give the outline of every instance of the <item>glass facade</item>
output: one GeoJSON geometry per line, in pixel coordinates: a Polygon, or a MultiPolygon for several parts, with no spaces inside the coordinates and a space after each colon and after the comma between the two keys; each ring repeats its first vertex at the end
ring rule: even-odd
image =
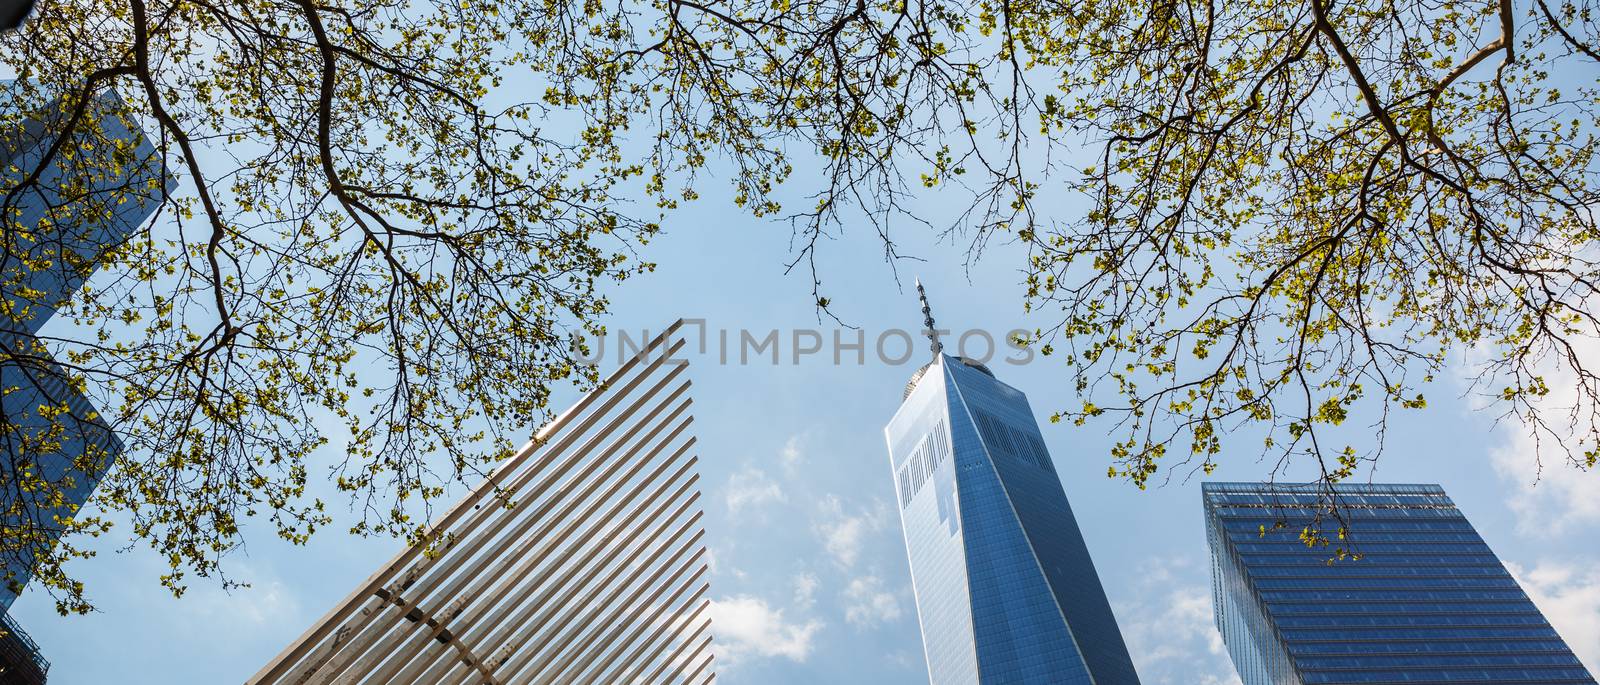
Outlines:
{"type": "MultiPolygon", "coordinates": [[[[124,106],[114,93],[102,95],[89,105],[90,118],[102,129],[99,136],[81,136],[44,164],[67,112],[53,104],[38,112],[18,112],[12,83],[0,95],[0,109],[9,121],[22,121],[14,130],[0,132],[0,173],[8,247],[0,266],[0,403],[6,417],[0,435],[0,477],[13,482],[12,469],[26,467],[63,489],[64,503],[34,501],[44,493],[0,494],[0,522],[9,534],[42,529],[52,536],[60,534],[53,517],[70,515],[87,500],[122,445],[89,400],[70,386],[67,373],[57,365],[38,335],[43,326],[88,279],[104,252],[120,244],[153,213],[172,182],[160,183],[162,175],[154,146],[119,116],[124,106]],[[18,192],[19,183],[37,171],[37,181],[18,192]]],[[[0,612],[8,608],[32,574],[27,558],[6,560],[0,584],[0,612]]]]}
{"type": "Polygon", "coordinates": [[[1446,494],[1436,485],[1336,485],[1332,495],[1343,524],[1327,515],[1325,495],[1310,487],[1251,483],[1205,483],[1202,495],[1213,566],[1213,600],[1217,625],[1245,685],[1376,683],[1438,684],[1449,683],[1596,683],[1446,494]],[[1307,546],[1301,536],[1310,526],[1329,542],[1307,546]]]}
{"type": "Polygon", "coordinates": [[[943,355],[917,374],[903,404],[886,429],[930,677],[933,684],[1010,683],[1123,685],[1139,683],[1129,655],[1025,396],[974,363],[943,355]]]}

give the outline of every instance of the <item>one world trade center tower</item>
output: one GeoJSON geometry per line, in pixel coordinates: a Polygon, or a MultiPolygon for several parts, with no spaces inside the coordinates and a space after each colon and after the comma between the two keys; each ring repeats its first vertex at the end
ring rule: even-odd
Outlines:
{"type": "Polygon", "coordinates": [[[885,429],[908,553],[930,679],[934,685],[967,685],[972,683],[1134,685],[1139,681],[1077,524],[1024,394],[999,380],[980,362],[943,353],[919,282],[918,290],[933,346],[933,360],[916,372],[908,384],[900,407],[885,429]]]}

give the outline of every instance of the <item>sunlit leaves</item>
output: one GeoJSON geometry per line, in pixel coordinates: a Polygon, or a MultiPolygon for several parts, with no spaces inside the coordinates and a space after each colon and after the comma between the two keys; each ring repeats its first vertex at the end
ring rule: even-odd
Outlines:
{"type": "Polygon", "coordinates": [[[1091,130],[1099,137],[1098,158],[1069,183],[1095,202],[1086,215],[1033,238],[1028,309],[1058,315],[1053,341],[1067,346],[1077,388],[1094,400],[1061,415],[1082,423],[1104,413],[1128,439],[1113,450],[1114,474],[1145,486],[1173,441],[1188,442],[1190,467],[1210,473],[1213,454],[1235,452],[1236,434],[1259,439],[1278,470],[1306,460],[1326,482],[1346,478],[1379,453],[1391,410],[1425,409],[1425,388],[1456,353],[1472,359],[1481,389],[1546,439],[1539,443],[1583,467],[1600,439],[1600,380],[1584,352],[1596,337],[1600,258],[1593,207],[1596,203],[1595,30],[1588,5],[1564,4],[1557,24],[1538,6],[1516,8],[1513,41],[1495,43],[1503,31],[1498,4],[1423,6],[1261,2],[1160,6],[1134,17],[1122,3],[1089,1],[1058,10],[1013,5],[1012,25],[1037,27],[1038,61],[1054,65],[1059,92],[1045,95],[1045,126],[1091,130]],[[1553,369],[1574,386],[1559,389],[1578,404],[1550,413],[1547,376],[1553,369]]]}
{"type": "MultiPolygon", "coordinates": [[[[67,108],[115,88],[129,106],[124,119],[147,132],[178,189],[153,222],[98,258],[109,287],[77,293],[64,311],[89,338],[58,341],[72,375],[113,417],[127,450],[98,488],[98,506],[131,519],[131,534],[148,541],[173,567],[161,580],[178,593],[191,575],[218,575],[246,516],[266,517],[284,539],[297,543],[334,520],[312,488],[328,481],[355,510],[353,529],[422,538],[432,505],[455,479],[475,480],[548,416],[551,393],[565,383],[594,378],[568,343],[577,335],[598,336],[607,284],[653,268],[635,252],[660,230],[659,218],[619,200],[619,188],[647,176],[662,209],[697,195],[684,172],[731,148],[764,171],[742,177],[757,209],[775,210],[767,195],[787,166],[752,142],[754,122],[702,117],[695,101],[736,104],[733,89],[684,76],[682,92],[653,88],[675,70],[671,49],[640,52],[632,12],[646,9],[479,1],[321,3],[80,0],[42,5],[26,31],[5,36],[2,61],[26,83],[5,111],[9,128],[59,96],[67,108]],[[626,132],[659,123],[658,145],[641,144],[626,132]]],[[[86,610],[86,597],[59,564],[83,552],[70,540],[51,548],[46,537],[7,535],[0,554],[37,559],[36,582],[57,593],[62,610],[86,610]]],[[[126,156],[127,143],[82,125],[68,138],[126,156]]],[[[72,211],[84,216],[160,190],[128,187],[104,203],[80,203],[72,211]]],[[[47,224],[6,226],[5,254],[16,254],[20,229],[62,230],[47,224]]],[[[69,482],[41,475],[30,486],[59,495],[69,482]]],[[[24,461],[49,446],[37,441],[18,453],[24,461]]],[[[111,153],[98,167],[113,174],[118,158],[111,153]]],[[[23,352],[7,344],[7,362],[23,352]]]]}
{"type": "MultiPolygon", "coordinates": [[[[43,4],[31,31],[8,36],[0,61],[56,93],[118,87],[182,184],[157,226],[120,246],[104,267],[127,276],[74,302],[71,313],[94,337],[60,345],[130,437],[130,458],[102,488],[102,503],[134,514],[136,531],[172,561],[175,590],[186,572],[215,573],[244,512],[269,517],[295,542],[330,520],[307,486],[327,479],[357,504],[357,529],[421,537],[428,507],[451,477],[480,473],[545,415],[552,386],[588,374],[567,345],[575,334],[597,332],[607,284],[653,268],[640,254],[667,213],[700,196],[695,182],[712,167],[729,170],[732,202],[756,216],[787,217],[795,230],[793,266],[811,271],[819,309],[839,301],[822,292],[818,248],[837,227],[867,224],[896,261],[899,226],[930,227],[982,254],[990,240],[1018,238],[1029,247],[1024,308],[1045,320],[1028,343],[1066,368],[1084,403],[1051,416],[1067,423],[1109,422],[1119,432],[1108,473],[1145,487],[1177,461],[1207,473],[1258,441],[1277,466],[1308,458],[1326,481],[1347,477],[1376,453],[1391,410],[1417,410],[1453,352],[1472,347],[1490,400],[1543,430],[1541,402],[1564,393],[1547,367],[1579,373],[1567,457],[1594,465],[1600,385],[1573,342],[1595,333],[1596,268],[1594,78],[1595,26],[1587,3],[1519,5],[1513,55],[1488,48],[1502,29],[1495,4],[1207,3],[728,0],[724,2],[230,2],[76,0],[43,4]],[[1042,216],[1038,200],[1069,191],[1088,200],[1079,215],[1042,216]],[[971,200],[952,216],[923,216],[918,192],[971,200]],[[797,180],[791,150],[815,156],[814,173],[797,180]],[[798,202],[779,203],[781,183],[803,182],[798,202]],[[1452,81],[1446,76],[1482,48],[1492,52],[1452,81]]],[[[68,577],[50,582],[77,597],[68,577]]]]}

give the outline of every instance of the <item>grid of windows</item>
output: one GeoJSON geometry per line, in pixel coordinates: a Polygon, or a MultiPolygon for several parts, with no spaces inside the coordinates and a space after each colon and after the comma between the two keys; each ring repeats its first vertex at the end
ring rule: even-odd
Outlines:
{"type": "Polygon", "coordinates": [[[947,459],[950,454],[948,432],[942,418],[938,418],[928,432],[912,451],[910,456],[899,467],[898,486],[902,508],[906,507],[912,499],[932,477],[938,467],[947,459]]]}
{"type": "Polygon", "coordinates": [[[1360,555],[1340,560],[1325,546],[1308,547],[1299,536],[1315,520],[1322,495],[1296,486],[1238,483],[1206,483],[1202,489],[1213,564],[1213,600],[1219,629],[1245,685],[1282,685],[1368,683],[1596,683],[1441,488],[1431,485],[1338,485],[1332,494],[1348,529],[1342,545],[1360,555]]]}
{"type": "Polygon", "coordinates": [[[1041,438],[1018,428],[987,411],[976,408],[973,412],[983,443],[990,449],[1040,468],[1053,471],[1053,465],[1041,438]]]}

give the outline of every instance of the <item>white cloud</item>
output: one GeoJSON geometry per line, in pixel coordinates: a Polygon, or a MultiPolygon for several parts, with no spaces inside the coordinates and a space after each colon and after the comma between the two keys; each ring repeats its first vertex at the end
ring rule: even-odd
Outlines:
{"type": "Polygon", "coordinates": [[[1557,562],[1542,562],[1529,568],[1507,561],[1506,566],[1552,625],[1591,672],[1600,673],[1600,570],[1592,566],[1581,567],[1557,562]]]}
{"type": "Polygon", "coordinates": [[[833,522],[820,524],[826,550],[841,565],[847,567],[852,566],[859,555],[859,551],[868,526],[865,519],[857,517],[846,517],[833,522]]]}
{"type": "Polygon", "coordinates": [[[1118,605],[1117,614],[1124,638],[1143,682],[1150,685],[1238,685],[1240,681],[1213,620],[1209,587],[1198,583],[1203,577],[1204,569],[1187,560],[1156,560],[1148,561],[1139,573],[1138,600],[1118,605]]]}
{"type": "Polygon", "coordinates": [[[876,576],[871,575],[852,579],[843,594],[846,622],[859,628],[871,628],[881,624],[899,619],[902,614],[901,606],[895,595],[884,590],[882,580],[876,576]]]}
{"type": "Polygon", "coordinates": [[[779,484],[769,478],[764,471],[753,467],[746,468],[730,476],[726,492],[726,502],[730,514],[736,515],[746,508],[757,508],[769,504],[786,502],[787,498],[779,484]]]}
{"type": "Polygon", "coordinates": [[[1543,456],[1543,465],[1536,461],[1535,439],[1529,431],[1519,426],[1508,433],[1503,441],[1488,450],[1494,469],[1512,487],[1506,503],[1517,516],[1520,532],[1556,536],[1588,523],[1600,522],[1600,473],[1584,472],[1570,466],[1560,457],[1552,458],[1552,451],[1547,448],[1543,456]]]}
{"type": "MultiPolygon", "coordinates": [[[[719,556],[717,544],[706,547],[705,554],[705,560],[708,571],[713,575],[719,574],[720,570],[719,556]]],[[[724,543],[729,545],[731,548],[731,543],[724,543]]]]}
{"type": "Polygon", "coordinates": [[[230,575],[232,579],[249,586],[235,589],[226,589],[215,583],[196,583],[184,596],[185,608],[203,617],[197,624],[204,625],[220,621],[234,627],[240,633],[246,630],[270,634],[275,626],[302,621],[300,603],[292,588],[276,577],[264,574],[262,570],[247,560],[231,561],[230,575]]]}
{"type": "Polygon", "coordinates": [[[800,436],[792,436],[786,442],[780,454],[780,463],[786,475],[793,476],[797,474],[800,466],[804,460],[804,456],[799,447],[800,436]]]}
{"type": "Polygon", "coordinates": [[[716,651],[720,663],[731,665],[748,658],[768,658],[781,657],[797,662],[805,662],[812,652],[814,639],[823,626],[820,621],[810,620],[800,624],[786,621],[783,610],[771,607],[761,598],[745,595],[741,595],[711,602],[708,611],[717,642],[716,651]]]}
{"type": "MultiPolygon", "coordinates": [[[[1516,514],[1520,532],[1556,536],[1600,521],[1600,473],[1575,468],[1568,455],[1578,458],[1587,450],[1596,448],[1593,435],[1583,430],[1588,418],[1600,408],[1580,390],[1580,381],[1571,368],[1553,361],[1537,365],[1550,393],[1535,402],[1547,425],[1543,431],[1513,416],[1497,429],[1502,439],[1488,451],[1495,472],[1512,486],[1506,503],[1516,514]]],[[[1579,359],[1600,360],[1600,339],[1579,337],[1573,340],[1574,353],[1579,359]]],[[[1469,384],[1473,372],[1484,363],[1483,353],[1468,352],[1457,371],[1464,384],[1469,384]]],[[[1502,412],[1510,407],[1481,396],[1473,396],[1475,410],[1502,412]]]]}
{"type": "Polygon", "coordinates": [[[821,539],[827,552],[841,568],[849,568],[853,566],[868,535],[883,529],[887,517],[882,502],[876,502],[872,508],[847,516],[842,502],[837,496],[829,495],[820,502],[821,519],[813,529],[821,539]]]}
{"type": "Polygon", "coordinates": [[[1142,667],[1141,671],[1159,671],[1164,662],[1187,664],[1202,654],[1212,657],[1226,657],[1226,651],[1213,619],[1209,592],[1201,586],[1182,586],[1157,596],[1137,608],[1125,634],[1131,652],[1142,667]]]}
{"type": "Polygon", "coordinates": [[[916,667],[922,656],[920,653],[914,654],[908,650],[902,649],[896,649],[888,655],[891,662],[900,668],[909,670],[916,667]]]}
{"type": "Polygon", "coordinates": [[[815,603],[815,596],[821,582],[815,574],[807,572],[795,576],[793,580],[795,606],[803,610],[812,607],[815,603]]]}
{"type": "Polygon", "coordinates": [[[235,623],[241,620],[255,625],[266,626],[292,619],[298,616],[300,612],[298,600],[292,591],[281,581],[273,580],[244,591],[254,595],[242,603],[235,603],[231,618],[235,623]]]}

